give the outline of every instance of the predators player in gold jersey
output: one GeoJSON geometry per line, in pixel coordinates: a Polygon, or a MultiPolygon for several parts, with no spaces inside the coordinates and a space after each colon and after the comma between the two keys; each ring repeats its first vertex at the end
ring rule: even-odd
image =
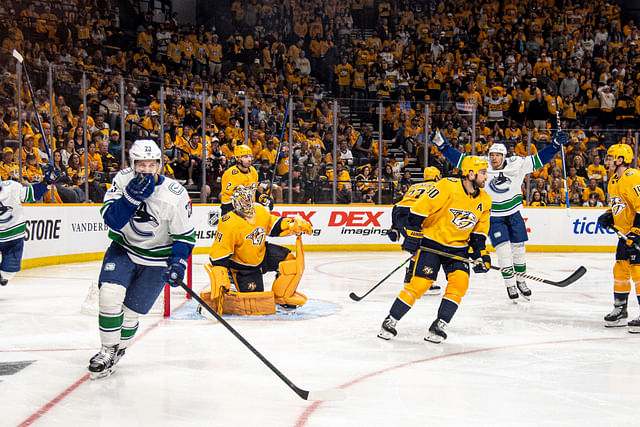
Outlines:
{"type": "MultiPolygon", "coordinates": [[[[640,245],[640,171],[629,167],[633,160],[633,152],[630,146],[626,144],[614,144],[607,150],[606,164],[608,169],[613,175],[608,184],[608,191],[610,199],[610,208],[598,218],[598,224],[605,229],[616,229],[627,235],[626,239],[619,239],[616,251],[616,261],[613,268],[614,284],[614,310],[604,317],[606,327],[625,326],[624,321],[628,316],[627,307],[628,297],[631,290],[631,279],[635,284],[636,296],[640,304],[640,252],[634,247],[640,245]]],[[[640,317],[627,322],[629,332],[640,333],[640,317]]]]}
{"type": "MultiPolygon", "coordinates": [[[[231,196],[239,186],[256,190],[258,181],[258,174],[256,170],[252,165],[253,160],[253,156],[251,148],[245,145],[237,145],[234,149],[234,156],[236,159],[236,164],[225,171],[221,178],[221,191],[220,195],[221,203],[221,216],[234,209],[231,200],[231,196]]],[[[270,210],[273,208],[273,199],[266,195],[261,195],[259,200],[263,205],[268,206],[270,210]]]]}
{"type": "MultiPolygon", "coordinates": [[[[396,203],[392,211],[392,224],[387,233],[388,238],[393,242],[398,241],[401,237],[406,237],[405,231],[406,223],[410,213],[411,208],[420,196],[430,189],[441,178],[440,171],[434,167],[426,167],[423,172],[424,182],[417,183],[410,186],[400,201],[396,203]]],[[[416,257],[414,257],[407,268],[404,280],[405,285],[408,284],[412,276],[416,257]]],[[[426,294],[439,294],[441,290],[439,285],[433,283],[426,294]]]]}
{"type": "Polygon", "coordinates": [[[300,217],[282,218],[272,214],[262,204],[254,203],[255,189],[239,185],[230,198],[234,209],[223,216],[218,224],[217,232],[210,250],[210,264],[205,267],[209,274],[211,285],[211,292],[204,292],[201,297],[220,313],[243,314],[271,314],[275,312],[275,304],[291,309],[303,305],[308,298],[296,291],[304,270],[304,259],[300,233],[312,234],[311,224],[300,217]],[[267,236],[288,236],[298,235],[296,256],[289,249],[266,241],[267,236]],[[271,291],[264,292],[263,273],[277,271],[277,276],[271,287],[271,291]],[[237,291],[230,291],[232,281],[237,291]]]}
{"type": "Polygon", "coordinates": [[[464,177],[443,179],[424,192],[411,208],[405,229],[406,237],[402,246],[404,250],[417,255],[412,278],[397,297],[382,325],[378,337],[387,340],[397,335],[396,324],[410,309],[418,298],[422,297],[436,279],[441,266],[447,276],[447,285],[439,307],[437,317],[429,327],[425,340],[438,343],[446,339],[447,335],[444,330],[454,315],[468,288],[469,282],[469,263],[434,254],[420,248],[426,247],[475,260],[474,273],[484,273],[489,270],[491,261],[485,247],[486,236],[489,229],[489,220],[491,205],[491,197],[483,190],[487,177],[488,161],[476,156],[470,156],[463,159],[461,168],[464,177]]]}

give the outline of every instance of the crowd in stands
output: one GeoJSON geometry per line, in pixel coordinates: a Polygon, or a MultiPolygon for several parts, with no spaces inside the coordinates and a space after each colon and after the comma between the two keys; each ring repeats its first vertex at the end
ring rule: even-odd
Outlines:
{"type": "MultiPolygon", "coordinates": [[[[19,179],[18,110],[16,103],[16,68],[10,52],[15,48],[25,56],[36,91],[36,109],[24,89],[22,93],[22,178],[27,181],[42,179],[38,167],[50,163],[34,112],[41,115],[56,165],[64,172],[55,201],[100,201],[112,172],[122,167],[121,158],[133,139],[143,136],[155,139],[166,148],[166,172],[196,190],[204,181],[211,201],[218,197],[222,172],[233,162],[234,146],[246,142],[254,153],[262,191],[271,191],[279,203],[292,191],[294,203],[330,202],[333,177],[337,177],[337,202],[377,203],[380,189],[383,203],[394,203],[419,176],[410,173],[427,165],[439,167],[444,177],[458,173],[428,141],[430,131],[439,128],[460,151],[484,154],[495,141],[506,143],[511,154],[528,155],[548,143],[557,125],[557,114],[570,136],[570,145],[565,149],[567,181],[571,206],[606,204],[607,173],[603,165],[607,146],[619,142],[635,145],[640,113],[640,35],[633,20],[624,19],[616,4],[584,0],[482,1],[471,3],[459,0],[387,1],[235,0],[228,9],[215,11],[220,17],[215,27],[182,25],[176,13],[163,16],[137,10],[130,1],[100,0],[1,2],[0,137],[3,141],[2,179],[19,179]],[[54,100],[50,106],[47,73],[52,64],[54,100]],[[80,90],[81,75],[86,75],[86,108],[80,90]],[[83,118],[87,114],[87,161],[85,155],[83,118]],[[382,136],[378,133],[378,113],[382,114],[382,136]],[[289,144],[289,121],[293,127],[290,151],[289,144]],[[201,176],[204,152],[206,174],[201,176]],[[161,106],[160,87],[166,96],[161,106]]],[[[559,157],[531,176],[523,191],[530,206],[566,204],[562,164],[559,157]]]]}

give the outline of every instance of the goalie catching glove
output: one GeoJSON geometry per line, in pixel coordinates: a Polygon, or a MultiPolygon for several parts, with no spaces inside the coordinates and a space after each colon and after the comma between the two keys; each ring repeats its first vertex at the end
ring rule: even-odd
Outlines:
{"type": "Polygon", "coordinates": [[[296,235],[304,233],[305,234],[312,235],[312,227],[310,223],[300,216],[297,216],[292,218],[283,218],[281,227],[283,232],[279,235],[281,236],[296,235]]]}
{"type": "Polygon", "coordinates": [[[491,259],[485,246],[486,236],[478,234],[472,233],[469,240],[469,258],[474,261],[473,271],[476,273],[485,273],[489,271],[491,267],[491,259]]]}

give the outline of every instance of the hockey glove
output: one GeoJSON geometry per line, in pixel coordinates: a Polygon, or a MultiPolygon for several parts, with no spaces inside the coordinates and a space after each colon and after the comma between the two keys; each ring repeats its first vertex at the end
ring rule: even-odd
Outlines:
{"type": "Polygon", "coordinates": [[[184,275],[187,265],[187,261],[182,258],[175,257],[168,260],[168,266],[167,270],[163,274],[162,279],[172,287],[177,287],[183,279],[184,275]]]}
{"type": "Polygon", "coordinates": [[[439,148],[447,144],[448,144],[448,142],[447,138],[443,135],[441,131],[438,130],[434,132],[434,134],[431,139],[434,144],[439,148]]]}
{"type": "Polygon", "coordinates": [[[153,193],[155,186],[155,180],[153,174],[143,174],[139,173],[128,183],[123,196],[130,202],[135,205],[139,205],[143,201],[149,197],[153,193]]]}
{"type": "Polygon", "coordinates": [[[280,235],[296,235],[304,233],[308,235],[312,235],[313,233],[312,227],[310,223],[300,216],[296,216],[292,218],[285,218],[283,226],[284,233],[280,235]]]}
{"type": "Polygon", "coordinates": [[[635,227],[632,227],[630,231],[627,235],[626,245],[632,247],[636,250],[640,245],[640,229],[635,227]]]}
{"type": "Polygon", "coordinates": [[[598,217],[598,223],[600,227],[606,230],[609,229],[614,229],[614,224],[613,215],[611,211],[608,211],[598,217]]]}
{"type": "Polygon", "coordinates": [[[261,194],[258,199],[258,203],[262,204],[264,206],[270,211],[272,211],[274,207],[274,199],[270,197],[271,196],[265,194],[261,194]]]}
{"type": "Polygon", "coordinates": [[[473,271],[476,273],[485,273],[489,271],[491,266],[491,260],[490,256],[486,250],[482,250],[480,257],[474,258],[474,262],[473,271]]]}
{"type": "Polygon", "coordinates": [[[416,254],[420,247],[423,235],[420,231],[405,228],[406,237],[403,242],[401,246],[402,250],[403,250],[411,254],[416,254]]]}
{"type": "Polygon", "coordinates": [[[387,236],[390,240],[391,242],[395,242],[399,240],[400,236],[398,230],[393,228],[387,230],[387,236]]]}
{"type": "Polygon", "coordinates": [[[56,182],[56,180],[62,176],[62,173],[57,167],[53,166],[49,166],[45,172],[44,171],[43,182],[47,185],[49,185],[56,182]]]}
{"type": "Polygon", "coordinates": [[[551,140],[552,143],[557,146],[566,146],[568,143],[568,137],[565,131],[556,131],[553,136],[551,140]]]}

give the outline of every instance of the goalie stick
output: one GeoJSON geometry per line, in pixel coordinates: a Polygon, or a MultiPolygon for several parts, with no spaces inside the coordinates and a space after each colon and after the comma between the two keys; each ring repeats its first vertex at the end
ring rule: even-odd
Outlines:
{"type": "MultiPolygon", "coordinates": [[[[524,273],[518,272],[511,269],[503,268],[492,265],[489,268],[502,272],[507,272],[516,276],[535,281],[541,282],[552,286],[561,287],[565,287],[573,283],[582,277],[587,271],[585,267],[581,266],[569,276],[563,280],[559,281],[553,281],[541,278],[524,273]]],[[[421,246],[421,249],[435,254],[471,264],[476,265],[476,261],[431,248],[421,246]]]]}
{"type": "Polygon", "coordinates": [[[256,356],[274,373],[302,399],[310,401],[329,401],[342,400],[346,397],[344,391],[339,389],[333,389],[314,391],[310,391],[304,390],[298,387],[290,380],[267,359],[256,349],[238,332],[214,310],[204,301],[200,297],[197,293],[187,286],[182,280],[177,283],[217,320],[239,340],[256,356]]]}
{"type": "Polygon", "coordinates": [[[355,301],[359,301],[363,299],[384,282],[392,275],[398,270],[402,267],[414,257],[414,255],[411,255],[410,257],[406,259],[403,263],[398,266],[393,270],[386,276],[363,295],[359,296],[352,292],[349,295],[350,298],[355,301]]]}

